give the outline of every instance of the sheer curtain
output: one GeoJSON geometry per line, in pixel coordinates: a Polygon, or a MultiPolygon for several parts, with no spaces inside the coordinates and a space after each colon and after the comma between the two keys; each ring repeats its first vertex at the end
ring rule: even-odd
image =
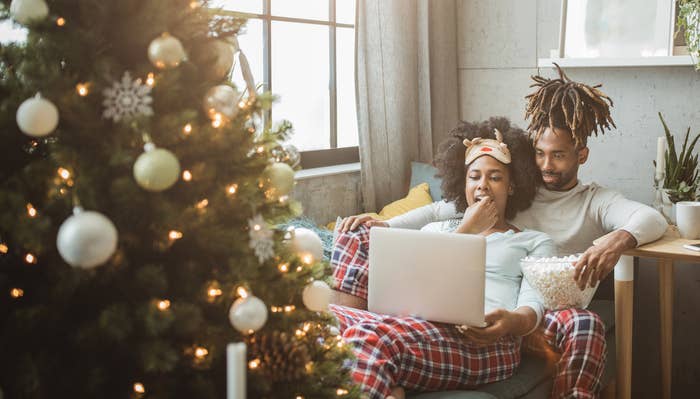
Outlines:
{"type": "Polygon", "coordinates": [[[458,99],[456,9],[455,0],[357,0],[356,44],[357,98],[363,205],[365,211],[373,211],[393,200],[405,196],[410,176],[410,161],[431,162],[436,147],[458,120],[458,99]]]}

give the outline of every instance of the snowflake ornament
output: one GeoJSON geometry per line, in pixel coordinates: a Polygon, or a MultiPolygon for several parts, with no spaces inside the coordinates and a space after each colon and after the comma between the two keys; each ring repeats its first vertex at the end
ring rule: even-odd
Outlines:
{"type": "Polygon", "coordinates": [[[104,98],[103,105],[105,109],[102,116],[107,119],[111,119],[115,122],[119,122],[123,119],[128,119],[138,116],[148,116],[153,115],[153,110],[151,106],[152,98],[150,95],[151,89],[149,85],[142,83],[141,79],[137,79],[133,80],[129,72],[125,71],[121,81],[115,81],[112,86],[103,91],[104,98]]]}
{"type": "Polygon", "coordinates": [[[273,230],[268,227],[262,216],[259,214],[248,220],[250,241],[248,246],[253,249],[255,254],[258,258],[259,262],[262,263],[273,256],[274,256],[274,249],[273,230]]]}

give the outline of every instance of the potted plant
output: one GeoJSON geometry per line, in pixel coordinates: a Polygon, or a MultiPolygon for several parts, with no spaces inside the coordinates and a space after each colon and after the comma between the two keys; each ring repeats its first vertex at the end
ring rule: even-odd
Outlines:
{"type": "Polygon", "coordinates": [[[677,29],[676,33],[683,31],[685,40],[689,53],[696,64],[695,66],[696,70],[700,70],[700,0],[678,0],[677,17],[677,29]]]}
{"type": "MultiPolygon", "coordinates": [[[[683,201],[695,201],[697,198],[698,187],[700,186],[700,174],[698,168],[698,154],[693,155],[693,151],[697,142],[700,137],[700,133],[696,135],[688,146],[690,127],[688,127],[680,153],[676,151],[674,136],[673,136],[659,111],[659,116],[664,129],[667,142],[667,148],[665,154],[665,175],[663,184],[664,200],[669,207],[678,202],[683,201]]],[[[665,216],[672,221],[671,213],[665,210],[665,216]]]]}

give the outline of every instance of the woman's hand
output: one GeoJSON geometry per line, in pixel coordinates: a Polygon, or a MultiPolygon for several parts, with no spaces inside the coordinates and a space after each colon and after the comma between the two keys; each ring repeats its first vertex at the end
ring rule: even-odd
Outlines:
{"type": "Polygon", "coordinates": [[[537,317],[536,313],[530,307],[521,307],[512,312],[505,309],[497,309],[485,315],[486,327],[473,327],[459,326],[458,329],[469,341],[481,345],[485,345],[492,344],[504,336],[509,335],[517,336],[526,334],[534,328],[536,323],[537,317]]]}
{"type": "Polygon", "coordinates": [[[473,204],[466,209],[460,225],[455,232],[469,234],[477,234],[487,230],[494,226],[498,220],[498,212],[495,203],[491,197],[485,196],[479,201],[473,204]]]}
{"type": "Polygon", "coordinates": [[[385,227],[389,227],[388,223],[384,221],[375,218],[369,215],[357,215],[351,216],[345,218],[341,221],[341,225],[339,231],[344,232],[355,230],[359,225],[364,224],[371,228],[375,226],[385,227]]]}

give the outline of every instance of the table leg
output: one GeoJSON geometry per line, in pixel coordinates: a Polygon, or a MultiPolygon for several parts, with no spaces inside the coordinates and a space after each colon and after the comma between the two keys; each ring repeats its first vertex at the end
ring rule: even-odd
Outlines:
{"type": "Polygon", "coordinates": [[[659,293],[660,315],[660,345],[662,392],[662,398],[667,399],[671,399],[672,369],[672,347],[673,325],[673,296],[674,292],[673,269],[673,261],[669,259],[659,259],[659,293]]]}
{"type": "Polygon", "coordinates": [[[619,261],[615,268],[615,323],[617,354],[616,352],[617,362],[616,391],[618,399],[631,399],[632,371],[632,344],[633,310],[634,274],[634,257],[623,255],[619,261]]]}

